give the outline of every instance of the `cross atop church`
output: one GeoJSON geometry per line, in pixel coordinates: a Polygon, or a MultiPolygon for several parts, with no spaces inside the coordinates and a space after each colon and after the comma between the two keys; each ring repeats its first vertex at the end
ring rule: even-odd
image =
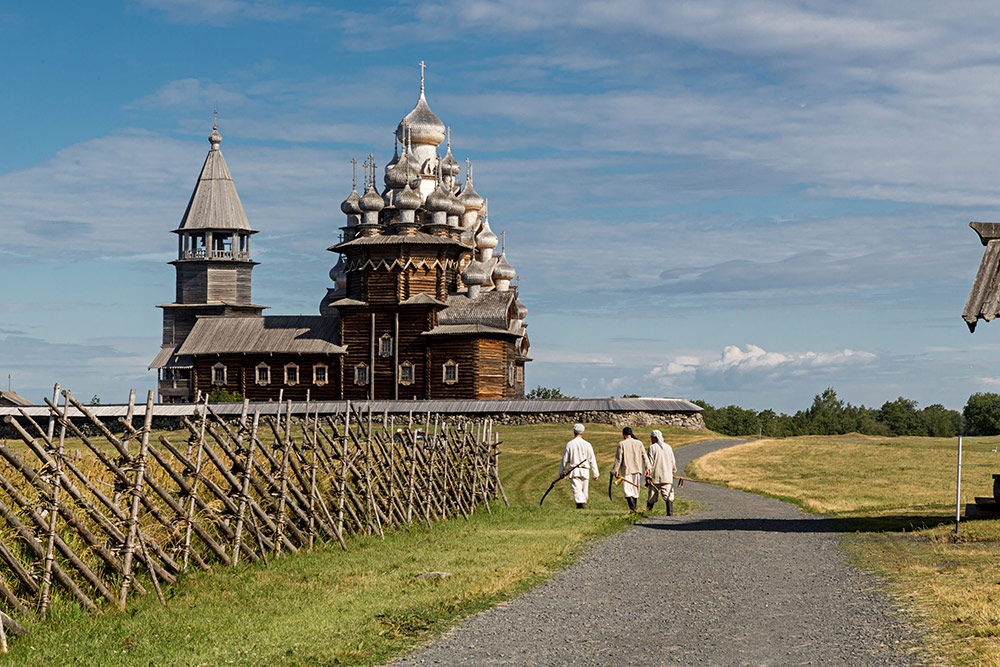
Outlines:
{"type": "Polygon", "coordinates": [[[422,59],[419,64],[421,71],[420,90],[422,95],[424,92],[424,71],[426,66],[422,59]]]}

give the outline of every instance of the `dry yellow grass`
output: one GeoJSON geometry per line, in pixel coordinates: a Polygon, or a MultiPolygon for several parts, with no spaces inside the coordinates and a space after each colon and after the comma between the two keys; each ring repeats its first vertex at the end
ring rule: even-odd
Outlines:
{"type": "MultiPolygon", "coordinates": [[[[852,534],[844,545],[855,562],[887,576],[892,594],[926,632],[926,646],[946,664],[1000,666],[1000,519],[963,523],[957,535],[953,523],[955,508],[956,439],[866,437],[853,434],[846,436],[817,436],[757,441],[707,455],[693,465],[697,476],[735,488],[787,499],[810,511],[824,513],[836,519],[844,531],[852,534]]],[[[971,502],[974,496],[992,496],[992,473],[1000,473],[999,438],[981,438],[965,442],[962,503],[971,502]]]]}

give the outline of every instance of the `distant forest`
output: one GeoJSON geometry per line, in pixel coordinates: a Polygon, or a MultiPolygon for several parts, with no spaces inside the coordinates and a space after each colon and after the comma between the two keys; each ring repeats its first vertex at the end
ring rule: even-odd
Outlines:
{"type": "Polygon", "coordinates": [[[692,401],[704,409],[702,414],[707,428],[730,436],[757,435],[772,437],[784,437],[802,435],[836,435],[854,432],[871,435],[888,436],[920,436],[947,437],[959,435],[1000,435],[1000,393],[977,393],[970,396],[962,412],[946,409],[942,404],[933,404],[919,409],[916,401],[901,397],[885,403],[879,408],[870,408],[863,405],[854,406],[839,399],[832,387],[815,396],[811,406],[792,415],[777,413],[770,409],[759,412],[733,405],[716,407],[702,400],[692,401]]]}

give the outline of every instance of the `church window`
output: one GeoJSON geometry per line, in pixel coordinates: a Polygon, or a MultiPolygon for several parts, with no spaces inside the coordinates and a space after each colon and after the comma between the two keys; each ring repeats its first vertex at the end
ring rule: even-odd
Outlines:
{"type": "Polygon", "coordinates": [[[443,374],[442,379],[445,384],[454,384],[458,382],[458,364],[452,360],[448,360],[443,366],[443,374]]]}
{"type": "Polygon", "coordinates": [[[508,369],[508,386],[514,386],[516,379],[516,374],[515,367],[514,363],[510,363],[508,369]]]}
{"type": "Polygon", "coordinates": [[[261,363],[256,366],[256,384],[264,386],[270,384],[270,368],[266,363],[261,363]]]}
{"type": "Polygon", "coordinates": [[[367,385],[369,380],[368,367],[366,364],[362,363],[354,366],[354,381],[356,385],[367,385]]]}
{"type": "Polygon", "coordinates": [[[212,368],[212,385],[225,385],[227,382],[227,370],[225,365],[220,362],[215,364],[212,368]]]}
{"type": "Polygon", "coordinates": [[[313,383],[320,386],[327,384],[327,373],[328,367],[324,364],[316,364],[313,368],[313,383]]]}
{"type": "Polygon", "coordinates": [[[403,362],[399,368],[399,383],[405,385],[411,385],[414,381],[414,367],[412,363],[408,362],[403,362]]]}
{"type": "Polygon", "coordinates": [[[284,366],[285,384],[290,385],[296,385],[299,381],[299,366],[293,363],[289,363],[284,366]]]}
{"type": "Polygon", "coordinates": [[[524,383],[524,366],[517,366],[516,373],[516,383],[524,383]]]}
{"type": "Polygon", "coordinates": [[[384,334],[379,340],[379,355],[384,358],[392,357],[393,352],[393,338],[388,334],[384,334]]]}

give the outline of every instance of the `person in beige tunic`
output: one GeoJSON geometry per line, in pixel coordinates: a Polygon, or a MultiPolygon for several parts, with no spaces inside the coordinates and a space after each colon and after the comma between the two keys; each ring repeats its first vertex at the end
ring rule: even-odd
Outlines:
{"type": "Polygon", "coordinates": [[[623,478],[623,493],[628,506],[631,512],[636,512],[642,476],[648,474],[650,467],[650,462],[642,442],[635,438],[631,427],[625,427],[622,432],[624,439],[618,443],[613,466],[613,473],[623,478]]]}
{"type": "Polygon", "coordinates": [[[666,504],[668,517],[673,514],[673,501],[674,497],[673,480],[677,470],[676,463],[672,448],[663,439],[662,433],[658,430],[653,430],[651,434],[651,444],[648,451],[649,469],[647,476],[648,495],[646,511],[651,511],[661,496],[666,504]]]}
{"type": "Polygon", "coordinates": [[[561,477],[566,470],[571,470],[569,475],[572,490],[577,509],[584,509],[589,496],[589,479],[592,472],[594,481],[598,479],[599,473],[595,455],[591,444],[581,437],[586,428],[581,424],[575,424],[573,430],[574,438],[567,443],[564,450],[559,471],[561,477]]]}

